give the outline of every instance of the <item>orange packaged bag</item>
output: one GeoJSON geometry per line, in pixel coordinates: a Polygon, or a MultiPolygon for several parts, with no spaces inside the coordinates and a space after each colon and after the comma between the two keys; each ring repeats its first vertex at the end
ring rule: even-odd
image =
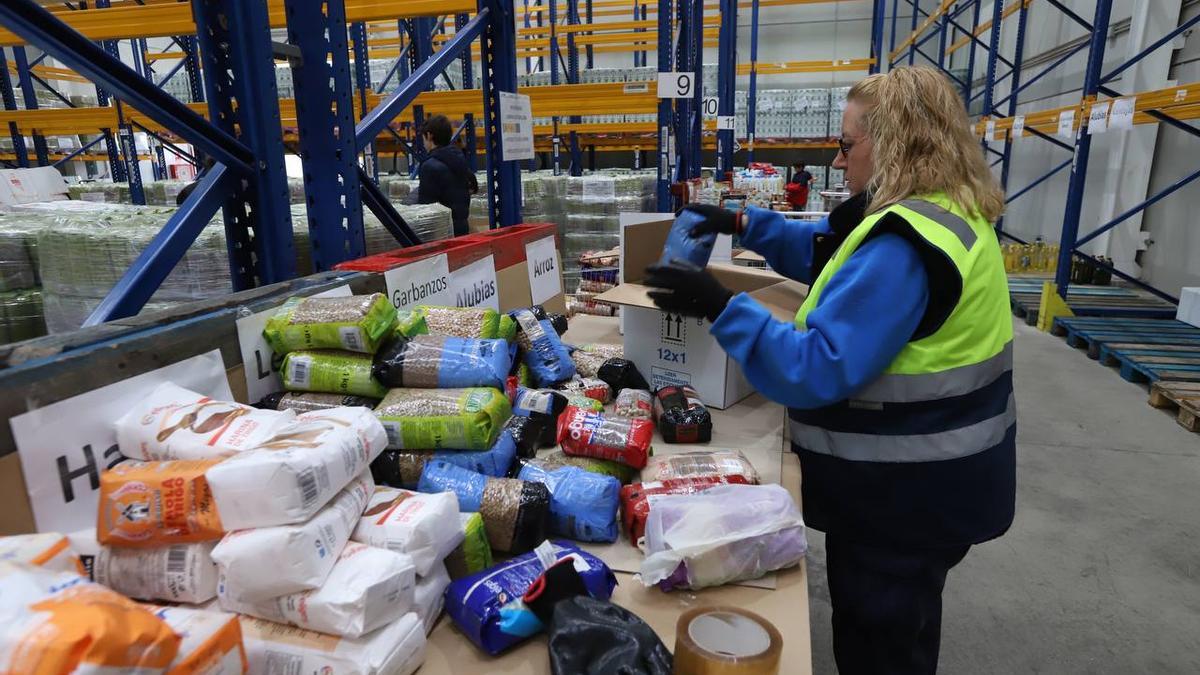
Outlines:
{"type": "Polygon", "coordinates": [[[165,669],[177,655],[181,639],[167,624],[138,604],[70,572],[57,572],[0,561],[0,672],[39,675],[93,674],[165,669]]]}
{"type": "Polygon", "coordinates": [[[211,490],[204,475],[207,470],[222,460],[155,461],[149,462],[128,461],[101,474],[97,532],[97,539],[101,544],[131,547],[159,546],[164,544],[209,541],[221,538],[224,531],[211,490]]]}

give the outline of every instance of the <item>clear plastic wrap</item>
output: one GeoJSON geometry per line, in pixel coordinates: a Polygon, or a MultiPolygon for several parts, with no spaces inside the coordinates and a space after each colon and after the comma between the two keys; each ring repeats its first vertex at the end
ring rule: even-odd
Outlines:
{"type": "Polygon", "coordinates": [[[647,519],[644,539],[646,556],[640,570],[642,583],[666,590],[681,588],[697,589],[760,577],[768,572],[793,566],[803,559],[807,545],[802,517],[788,491],[779,485],[722,485],[697,494],[665,496],[656,501],[647,519]]]}
{"type": "Polygon", "coordinates": [[[387,342],[375,356],[372,374],[377,380],[390,387],[437,388],[485,387],[502,388],[511,368],[513,353],[512,344],[505,340],[462,338],[437,335],[416,335],[410,338],[398,335],[387,342]]]}
{"type": "Polygon", "coordinates": [[[613,477],[590,472],[577,467],[566,466],[548,471],[534,464],[524,463],[518,475],[519,479],[544,484],[550,491],[550,534],[568,537],[575,540],[593,542],[614,542],[618,536],[617,511],[621,486],[620,481],[613,477]]]}
{"type": "Polygon", "coordinates": [[[42,336],[47,333],[42,293],[37,288],[0,293],[0,344],[8,344],[42,336]]]}
{"type": "Polygon", "coordinates": [[[740,475],[746,477],[753,484],[759,483],[759,474],[741,451],[731,450],[713,450],[671,454],[651,458],[641,472],[643,481],[655,481],[711,475],[724,476],[740,475]]]}
{"type": "Polygon", "coordinates": [[[644,533],[646,519],[651,509],[654,499],[661,495],[694,494],[722,484],[751,484],[746,477],[739,475],[707,475],[688,478],[680,478],[629,484],[621,488],[620,494],[622,521],[631,543],[636,547],[644,533]]]}
{"type": "Polygon", "coordinates": [[[651,419],[653,412],[652,395],[648,390],[627,388],[621,390],[617,396],[614,410],[615,414],[623,417],[643,419],[651,419]]]}
{"type": "Polygon", "coordinates": [[[254,405],[259,408],[282,411],[289,410],[299,413],[311,412],[341,407],[365,407],[373,409],[378,405],[379,399],[350,395],[320,393],[282,392],[277,392],[268,395],[254,405]]]}
{"type": "Polygon", "coordinates": [[[484,450],[491,447],[505,422],[511,415],[511,405],[505,395],[497,389],[477,387],[458,389],[421,389],[399,388],[390,390],[375,411],[387,431],[390,449],[425,450],[453,449],[472,450],[484,450]]]}
{"type": "Polygon", "coordinates": [[[582,378],[576,377],[560,385],[560,390],[573,394],[580,394],[604,404],[611,402],[613,389],[606,381],[593,377],[586,377],[582,378]]]}
{"type": "Polygon", "coordinates": [[[390,333],[396,322],[396,309],[382,293],[372,295],[340,297],[291,297],[268,320],[263,332],[264,337],[276,353],[315,349],[339,349],[354,352],[374,354],[383,338],[390,333]]]}
{"type": "Polygon", "coordinates": [[[372,376],[373,360],[372,355],[338,350],[307,350],[288,353],[283,360],[280,371],[285,389],[292,391],[355,395],[381,400],[387,393],[387,388],[372,376]]]}
{"type": "Polygon", "coordinates": [[[649,420],[624,418],[569,407],[559,420],[558,431],[558,440],[564,452],[570,455],[592,457],[614,461],[639,469],[646,465],[654,430],[653,424],[649,420]]]}
{"type": "Polygon", "coordinates": [[[555,450],[528,461],[548,471],[564,466],[575,466],[594,473],[616,477],[623,485],[631,482],[638,474],[638,470],[619,462],[591,457],[575,456],[569,455],[559,450],[555,450]]]}
{"type": "Polygon", "coordinates": [[[422,334],[441,335],[464,338],[513,340],[515,334],[516,324],[507,314],[503,315],[490,308],[463,308],[420,305],[413,309],[400,312],[397,327],[397,333],[409,337],[422,334]]]}
{"type": "Polygon", "coordinates": [[[504,552],[519,553],[530,550],[544,539],[548,522],[550,506],[550,494],[545,485],[515,479],[490,477],[438,460],[426,464],[418,486],[421,492],[454,492],[458,499],[459,510],[463,512],[479,512],[483,518],[489,542],[493,549],[504,552]]]}
{"type": "Polygon", "coordinates": [[[377,482],[386,485],[405,488],[416,488],[425,465],[434,460],[441,460],[488,476],[503,477],[508,475],[517,455],[517,447],[513,433],[506,423],[490,449],[485,451],[457,450],[388,450],[381,454],[373,463],[371,468],[377,482]]]}

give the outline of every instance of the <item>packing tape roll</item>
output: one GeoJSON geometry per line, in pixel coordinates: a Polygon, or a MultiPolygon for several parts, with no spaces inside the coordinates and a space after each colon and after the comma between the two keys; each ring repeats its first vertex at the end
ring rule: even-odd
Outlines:
{"type": "Polygon", "coordinates": [[[757,614],[735,607],[716,606],[692,609],[681,615],[677,623],[674,661],[675,675],[776,675],[779,671],[782,646],[782,638],[775,626],[757,614]]]}

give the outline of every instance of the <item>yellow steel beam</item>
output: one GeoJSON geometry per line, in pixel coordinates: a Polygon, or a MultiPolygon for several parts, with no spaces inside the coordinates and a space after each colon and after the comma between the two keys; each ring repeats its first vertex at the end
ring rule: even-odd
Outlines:
{"type": "MultiPolygon", "coordinates": [[[[575,24],[560,24],[555,27],[555,32],[564,35],[574,33],[583,33],[603,31],[631,31],[640,29],[656,31],[658,24],[657,20],[632,20],[628,21],[598,22],[575,24]]],[[[527,28],[518,28],[517,32],[519,36],[548,35],[550,31],[550,26],[535,26],[527,28]]],[[[720,14],[704,16],[703,25],[712,27],[720,25],[720,14]]]]}
{"type": "Polygon", "coordinates": [[[148,52],[144,53],[144,59],[150,62],[162,60],[180,60],[186,58],[186,53],[181,51],[170,51],[154,53],[148,52]]]}
{"type": "MultiPolygon", "coordinates": [[[[645,43],[646,42],[657,41],[657,31],[602,33],[579,35],[574,38],[576,46],[608,44],[627,44],[633,42],[645,43]]],[[[548,48],[550,43],[549,38],[527,38],[517,41],[516,46],[518,51],[526,49],[548,48]]],[[[453,34],[434,36],[434,44],[439,45],[446,42],[452,38],[453,34]]],[[[717,38],[719,28],[706,28],[703,33],[704,37],[717,38]]],[[[565,38],[559,42],[560,47],[565,47],[565,38]]]]}
{"type": "Polygon", "coordinates": [[[930,27],[958,1],[956,0],[942,0],[941,4],[908,36],[889,54],[890,60],[894,60],[897,56],[910,46],[914,44],[922,33],[930,27]]]}
{"type": "MultiPolygon", "coordinates": [[[[64,10],[53,12],[65,23],[92,40],[120,39],[138,37],[159,37],[194,34],[196,30],[192,15],[190,3],[173,2],[164,4],[130,5],[114,6],[106,9],[64,10]]],[[[347,22],[370,21],[461,13],[474,13],[477,4],[471,0],[345,0],[347,22]]],[[[270,25],[274,28],[286,27],[283,0],[267,0],[270,25]]],[[[23,40],[6,29],[0,29],[0,46],[23,45],[23,40]]]]}
{"type": "MultiPolygon", "coordinates": [[[[756,65],[758,75],[797,73],[832,72],[868,70],[875,60],[871,58],[863,58],[861,59],[851,59],[804,61],[774,63],[760,62],[756,65]]],[[[746,63],[738,65],[737,71],[739,75],[749,75],[754,64],[746,63]]]]}
{"type": "MultiPolygon", "coordinates": [[[[648,14],[655,14],[658,10],[658,2],[628,2],[624,0],[617,0],[613,2],[607,2],[601,1],[593,3],[593,17],[597,16],[618,15],[631,16],[634,3],[640,8],[645,6],[648,14]],[[621,9],[605,9],[612,7],[621,9]]],[[[831,4],[839,2],[850,2],[856,0],[760,0],[759,8],[813,4],[831,4]]],[[[528,12],[531,17],[539,14],[548,13],[548,8],[543,6],[530,6],[528,12]]],[[[752,8],[752,2],[744,0],[738,3],[738,8],[747,9],[752,8]]],[[[705,4],[705,10],[715,10],[720,6],[716,3],[705,4]]],[[[565,17],[565,8],[557,10],[565,17]]],[[[523,19],[525,14],[522,10],[518,15],[523,19]]]]}
{"type": "MultiPolygon", "coordinates": [[[[1027,8],[1032,2],[1032,0],[1016,0],[1003,9],[1001,17],[1002,22],[1014,13],[1020,9],[1023,4],[1027,8]]],[[[970,43],[972,39],[970,36],[965,36],[955,42],[947,48],[946,52],[947,56],[970,43]]],[[[977,26],[972,32],[973,36],[977,38],[985,32],[991,29],[993,23],[990,18],[977,26]]]]}
{"type": "MultiPolygon", "coordinates": [[[[31,68],[31,72],[43,79],[48,80],[52,80],[78,82],[88,82],[88,80],[82,76],[68,69],[39,65],[31,68]]],[[[17,66],[13,63],[9,63],[8,68],[10,72],[14,73],[18,72],[17,66]]]]}

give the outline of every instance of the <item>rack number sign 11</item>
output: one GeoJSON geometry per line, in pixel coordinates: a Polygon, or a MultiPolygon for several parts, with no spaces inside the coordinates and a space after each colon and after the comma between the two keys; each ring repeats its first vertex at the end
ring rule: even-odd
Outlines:
{"type": "Polygon", "coordinates": [[[670,98],[674,99],[691,98],[694,94],[694,73],[688,72],[659,72],[658,77],[657,98],[670,98]]]}

